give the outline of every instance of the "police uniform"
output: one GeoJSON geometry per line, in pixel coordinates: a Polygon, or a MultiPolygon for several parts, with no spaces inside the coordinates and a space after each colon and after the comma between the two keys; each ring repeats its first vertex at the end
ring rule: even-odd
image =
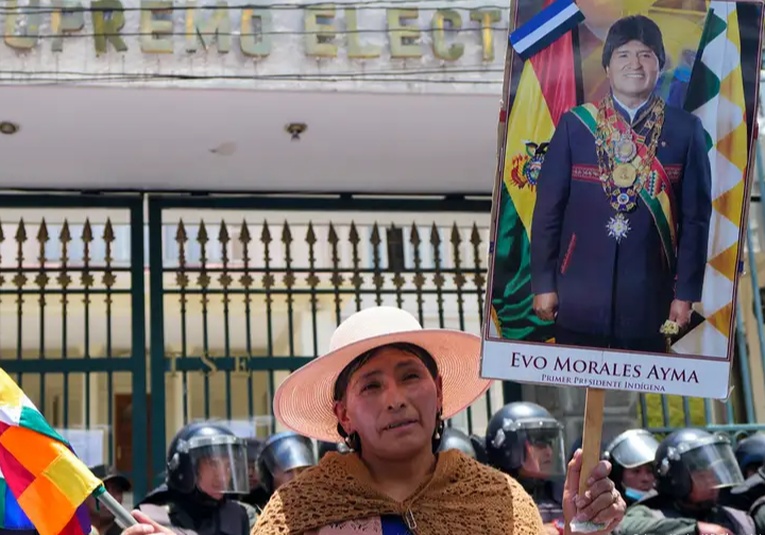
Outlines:
{"type": "Polygon", "coordinates": [[[233,501],[244,509],[248,519],[250,530],[254,527],[257,522],[258,516],[262,511],[259,507],[251,505],[249,503],[239,500],[233,501]]]}
{"type": "Polygon", "coordinates": [[[615,535],[653,534],[658,535],[699,535],[698,522],[721,525],[735,535],[751,535],[758,532],[752,519],[746,512],[724,506],[717,506],[701,511],[680,510],[674,501],[653,491],[650,494],[629,508],[625,516],[615,531],[615,535]]]}
{"type": "Polygon", "coordinates": [[[749,516],[752,518],[756,527],[756,533],[761,534],[765,533],[765,495],[762,495],[755,501],[748,511],[749,516]]]}
{"type": "Polygon", "coordinates": [[[563,496],[563,482],[550,480],[538,480],[520,477],[516,477],[518,481],[536,504],[542,518],[543,523],[547,524],[562,520],[563,516],[562,500],[563,496]]]}
{"type": "Polygon", "coordinates": [[[724,497],[724,504],[728,506],[747,511],[751,508],[756,501],[765,495],[765,467],[761,467],[756,473],[746,479],[744,483],[733,488],[724,497]]]}
{"type": "Polygon", "coordinates": [[[225,499],[221,502],[214,504],[210,503],[206,504],[201,501],[174,492],[163,485],[148,494],[136,508],[162,526],[170,529],[180,535],[248,535],[251,529],[251,521],[242,504],[232,500],[225,499]]]}
{"type": "Polygon", "coordinates": [[[725,496],[724,504],[728,506],[748,512],[753,519],[757,528],[757,533],[765,533],[765,466],[763,466],[742,484],[732,489],[725,496]]]}

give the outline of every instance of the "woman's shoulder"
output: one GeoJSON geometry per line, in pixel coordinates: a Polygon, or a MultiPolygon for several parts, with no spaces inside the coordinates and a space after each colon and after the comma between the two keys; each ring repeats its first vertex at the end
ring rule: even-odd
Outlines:
{"type": "Polygon", "coordinates": [[[503,474],[511,491],[514,522],[513,535],[538,535],[544,531],[541,515],[536,504],[528,493],[517,480],[508,475],[503,474]]]}
{"type": "Polygon", "coordinates": [[[542,519],[537,506],[531,497],[518,481],[511,476],[464,455],[463,464],[481,478],[496,484],[498,483],[509,491],[506,495],[513,512],[513,535],[537,535],[543,531],[542,519]]]}
{"type": "Polygon", "coordinates": [[[519,491],[525,493],[524,489],[515,479],[503,472],[489,465],[483,463],[458,450],[452,450],[448,452],[452,454],[457,462],[457,467],[456,471],[462,475],[485,480],[488,483],[498,483],[504,487],[507,486],[513,494],[519,491]]]}
{"type": "Polygon", "coordinates": [[[538,535],[542,529],[542,521],[538,508],[530,496],[517,480],[512,477],[465,454],[456,450],[452,450],[453,459],[457,462],[456,474],[468,482],[468,486],[472,487],[476,492],[475,497],[485,493],[485,498],[499,506],[507,506],[507,510],[512,510],[513,516],[513,535],[538,535]]]}

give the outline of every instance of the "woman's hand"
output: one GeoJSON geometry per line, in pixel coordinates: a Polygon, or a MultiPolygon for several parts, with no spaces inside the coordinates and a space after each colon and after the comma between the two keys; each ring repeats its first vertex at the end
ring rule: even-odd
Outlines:
{"type": "Polygon", "coordinates": [[[138,524],[129,527],[121,532],[121,535],[148,535],[152,534],[171,535],[175,535],[175,532],[156,523],[143,513],[134,509],[131,513],[134,518],[138,521],[138,524]]]}
{"type": "Polygon", "coordinates": [[[582,465],[582,450],[578,449],[568,465],[563,496],[563,509],[567,533],[571,533],[570,526],[571,521],[595,523],[605,525],[604,529],[588,535],[604,535],[610,533],[623,518],[626,510],[626,504],[612,481],[608,477],[612,466],[606,461],[601,461],[596,465],[587,481],[587,490],[583,496],[578,495],[580,476],[582,465]]]}

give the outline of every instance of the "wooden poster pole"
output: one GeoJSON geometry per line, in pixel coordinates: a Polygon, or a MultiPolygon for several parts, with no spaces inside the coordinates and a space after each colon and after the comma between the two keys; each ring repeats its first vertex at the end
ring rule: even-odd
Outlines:
{"type": "MultiPolygon", "coordinates": [[[[600,455],[606,390],[593,388],[586,388],[586,394],[582,442],[582,463],[578,488],[578,495],[583,496],[587,489],[587,481],[591,473],[600,461],[600,455]]],[[[603,530],[607,526],[586,522],[578,522],[571,520],[567,531],[573,533],[591,533],[603,530]]]]}
{"type": "Polygon", "coordinates": [[[597,465],[600,460],[600,456],[603,424],[605,398],[606,390],[593,388],[586,388],[586,395],[583,427],[582,450],[582,465],[579,484],[579,495],[583,495],[587,488],[586,482],[592,471],[597,465]]]}

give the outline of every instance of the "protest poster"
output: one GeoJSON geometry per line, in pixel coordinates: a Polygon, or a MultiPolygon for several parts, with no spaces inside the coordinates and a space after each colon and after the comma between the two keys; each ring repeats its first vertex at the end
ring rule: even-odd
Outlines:
{"type": "Polygon", "coordinates": [[[502,117],[504,124],[493,203],[488,286],[483,341],[482,375],[493,378],[544,384],[659,393],[722,399],[727,397],[735,339],[735,303],[753,169],[764,9],[761,1],[599,0],[520,0],[512,4],[502,117]]]}

